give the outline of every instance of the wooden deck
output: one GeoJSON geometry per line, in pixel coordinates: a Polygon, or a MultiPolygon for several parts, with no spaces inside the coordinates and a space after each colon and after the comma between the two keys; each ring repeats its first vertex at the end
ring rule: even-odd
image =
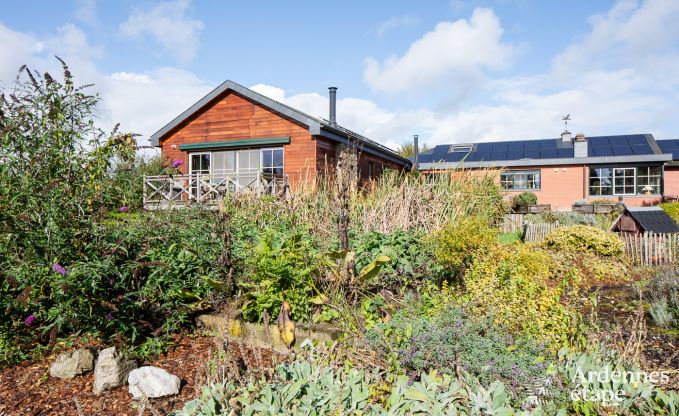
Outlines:
{"type": "Polygon", "coordinates": [[[247,192],[252,192],[263,195],[285,195],[289,190],[289,184],[287,176],[277,176],[258,173],[257,175],[239,176],[235,174],[224,174],[212,175],[202,174],[145,176],[143,184],[143,201],[144,209],[150,210],[178,208],[193,204],[198,204],[216,207],[226,194],[230,193],[247,192]]]}

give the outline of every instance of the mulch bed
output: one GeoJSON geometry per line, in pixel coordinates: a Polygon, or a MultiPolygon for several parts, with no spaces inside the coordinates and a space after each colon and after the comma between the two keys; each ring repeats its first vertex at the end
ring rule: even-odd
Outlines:
{"type": "MultiPolygon", "coordinates": [[[[36,362],[27,361],[0,371],[0,416],[57,415],[139,415],[139,405],[133,409],[133,401],[127,386],[107,391],[98,396],[92,393],[93,371],[68,381],[49,377],[49,368],[57,354],[36,362]],[[79,414],[78,405],[83,409],[79,414]]],[[[181,408],[184,403],[194,398],[198,390],[195,383],[201,384],[201,375],[205,373],[206,361],[219,349],[213,336],[191,336],[182,334],[176,337],[174,348],[167,354],[139,365],[151,365],[162,368],[181,378],[182,386],[178,396],[148,400],[150,404],[144,411],[144,415],[165,414],[172,410],[181,408]]],[[[231,354],[240,354],[239,349],[229,349],[231,354]]],[[[266,358],[267,364],[271,363],[270,352],[266,358]]],[[[246,356],[245,361],[250,361],[246,356]]]]}

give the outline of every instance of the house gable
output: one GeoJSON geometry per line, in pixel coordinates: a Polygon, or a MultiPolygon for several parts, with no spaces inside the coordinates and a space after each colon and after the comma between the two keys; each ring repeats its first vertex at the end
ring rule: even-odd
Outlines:
{"type": "MultiPolygon", "coordinates": [[[[294,120],[289,119],[260,104],[230,90],[217,97],[177,125],[159,140],[162,153],[169,159],[177,159],[187,161],[186,150],[198,147],[209,149],[208,143],[214,142],[217,148],[219,143],[241,141],[244,147],[251,147],[246,140],[259,139],[264,143],[271,138],[289,138],[289,144],[281,144],[284,149],[285,172],[290,178],[291,182],[295,182],[308,173],[315,171],[316,151],[316,144],[307,127],[294,120]]],[[[187,162],[180,168],[185,174],[188,170],[187,162]]]]}

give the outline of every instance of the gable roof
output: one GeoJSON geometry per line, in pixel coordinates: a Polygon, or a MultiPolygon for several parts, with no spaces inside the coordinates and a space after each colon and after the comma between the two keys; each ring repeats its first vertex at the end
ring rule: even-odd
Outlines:
{"type": "Polygon", "coordinates": [[[361,150],[384,158],[405,166],[411,166],[410,160],[401,156],[391,149],[350,130],[338,125],[332,125],[327,121],[307,114],[299,110],[265,96],[230,80],[227,80],[221,84],[156,132],[151,135],[151,144],[156,147],[160,146],[160,140],[166,135],[174,130],[191,117],[228,92],[232,91],[282,116],[297,122],[307,127],[311,135],[322,136],[331,140],[345,144],[352,144],[361,146],[361,150]]]}
{"type": "Polygon", "coordinates": [[[588,163],[660,162],[668,161],[673,158],[660,148],[651,134],[634,134],[632,135],[602,136],[587,137],[587,158],[576,158],[574,154],[574,142],[559,139],[522,140],[474,143],[465,145],[455,144],[438,145],[426,153],[419,153],[418,162],[420,169],[450,168],[462,164],[467,167],[550,165],[588,163]],[[463,151],[454,151],[467,146],[463,151]]]}
{"type": "Polygon", "coordinates": [[[656,233],[675,233],[679,232],[679,227],[671,217],[660,207],[655,206],[653,207],[630,207],[625,209],[641,226],[643,230],[656,233]]]}

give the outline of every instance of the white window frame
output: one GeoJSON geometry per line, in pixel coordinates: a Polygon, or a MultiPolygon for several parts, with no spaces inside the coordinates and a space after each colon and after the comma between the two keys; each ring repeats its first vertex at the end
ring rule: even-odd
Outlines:
{"type": "MultiPolygon", "coordinates": [[[[530,170],[509,170],[501,172],[500,177],[500,185],[502,191],[515,191],[519,192],[532,191],[540,191],[542,182],[541,171],[540,169],[532,169],[530,170]],[[511,175],[523,174],[527,175],[530,174],[537,175],[538,180],[537,183],[537,187],[531,188],[526,186],[525,188],[505,188],[503,184],[502,176],[506,174],[513,174],[511,175]]],[[[529,182],[527,176],[526,178],[526,184],[530,183],[529,182]]],[[[516,181],[512,180],[512,184],[516,181]]],[[[533,184],[537,181],[533,180],[533,184]]]]}
{"type": "Polygon", "coordinates": [[[462,145],[451,145],[450,147],[450,151],[448,152],[453,152],[468,153],[472,151],[473,147],[473,145],[464,145],[460,144],[462,145]]]}
{"type": "MultiPolygon", "coordinates": [[[[636,195],[636,183],[637,167],[613,167],[613,180],[612,184],[613,188],[613,195],[620,196],[629,196],[636,195]],[[631,177],[633,178],[634,182],[632,189],[632,193],[628,193],[624,192],[622,193],[616,192],[616,181],[619,177],[616,172],[616,170],[624,170],[622,171],[632,170],[633,173],[631,177]]],[[[630,177],[626,173],[622,175],[623,183],[622,188],[624,189],[628,186],[624,184],[624,179],[630,177]]]]}
{"type": "MultiPolygon", "coordinates": [[[[282,165],[280,166],[283,170],[283,176],[285,173],[285,152],[283,148],[284,147],[273,147],[269,148],[261,148],[260,151],[260,170],[264,169],[263,152],[264,151],[269,151],[281,150],[282,154],[282,165]]],[[[279,166],[272,166],[274,169],[279,166]]]]}
{"type": "Polygon", "coordinates": [[[189,174],[199,173],[202,174],[206,174],[203,172],[194,172],[193,161],[193,156],[197,156],[208,155],[210,160],[209,165],[210,165],[208,174],[212,174],[212,152],[190,152],[189,155],[189,174]]]}

